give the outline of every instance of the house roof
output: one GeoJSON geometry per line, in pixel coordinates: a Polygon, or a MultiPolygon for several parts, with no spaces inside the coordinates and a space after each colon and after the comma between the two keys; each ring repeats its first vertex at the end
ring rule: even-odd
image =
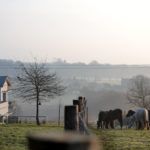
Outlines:
{"type": "Polygon", "coordinates": [[[10,84],[8,80],[8,77],[6,76],[0,76],[0,87],[4,87],[3,86],[5,82],[5,80],[8,84],[9,86],[10,84]]]}

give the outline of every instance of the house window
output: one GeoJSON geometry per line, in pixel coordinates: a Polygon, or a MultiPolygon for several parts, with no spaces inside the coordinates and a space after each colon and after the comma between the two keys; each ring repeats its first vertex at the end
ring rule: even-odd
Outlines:
{"type": "Polygon", "coordinates": [[[3,101],[6,101],[6,93],[3,93],[3,101]]]}

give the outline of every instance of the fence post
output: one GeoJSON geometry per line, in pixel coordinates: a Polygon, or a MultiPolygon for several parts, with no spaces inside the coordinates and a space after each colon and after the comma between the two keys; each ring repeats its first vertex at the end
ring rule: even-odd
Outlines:
{"type": "Polygon", "coordinates": [[[85,97],[80,96],[79,95],[78,100],[73,100],[73,106],[66,106],[65,109],[65,113],[64,117],[65,115],[64,126],[65,130],[71,130],[80,131],[80,133],[87,134],[89,134],[88,127],[87,129],[88,116],[87,111],[88,111],[86,107],[86,102],[85,97]]]}
{"type": "Polygon", "coordinates": [[[72,106],[65,106],[65,108],[64,112],[65,110],[64,115],[64,129],[66,130],[70,130],[79,131],[79,118],[78,109],[78,105],[74,105],[72,106]]]}
{"type": "Polygon", "coordinates": [[[86,123],[88,126],[88,107],[86,107],[86,123]]]}

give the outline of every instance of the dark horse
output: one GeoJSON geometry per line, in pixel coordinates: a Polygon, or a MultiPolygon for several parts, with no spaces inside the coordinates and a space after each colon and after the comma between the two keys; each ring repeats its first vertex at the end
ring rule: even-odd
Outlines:
{"type": "Polygon", "coordinates": [[[129,110],[126,116],[127,117],[128,117],[132,116],[135,112],[136,111],[130,110],[129,110]]]}
{"type": "Polygon", "coordinates": [[[102,128],[106,128],[106,124],[108,124],[107,121],[107,119],[108,111],[100,111],[98,115],[97,128],[97,129],[102,128]]]}
{"type": "Polygon", "coordinates": [[[114,120],[118,120],[120,124],[121,129],[122,129],[123,123],[122,114],[122,110],[120,109],[113,109],[115,110],[104,111],[100,111],[98,118],[97,124],[97,128],[98,128],[102,127],[101,128],[105,127],[107,130],[109,127],[109,126],[114,129],[114,120]]]}

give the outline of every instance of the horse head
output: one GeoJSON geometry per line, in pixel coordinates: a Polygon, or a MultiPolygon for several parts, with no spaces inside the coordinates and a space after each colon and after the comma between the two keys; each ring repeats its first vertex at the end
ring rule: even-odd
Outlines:
{"type": "Polygon", "coordinates": [[[132,116],[135,112],[136,111],[130,110],[129,110],[126,116],[127,117],[128,117],[132,116]]]}

